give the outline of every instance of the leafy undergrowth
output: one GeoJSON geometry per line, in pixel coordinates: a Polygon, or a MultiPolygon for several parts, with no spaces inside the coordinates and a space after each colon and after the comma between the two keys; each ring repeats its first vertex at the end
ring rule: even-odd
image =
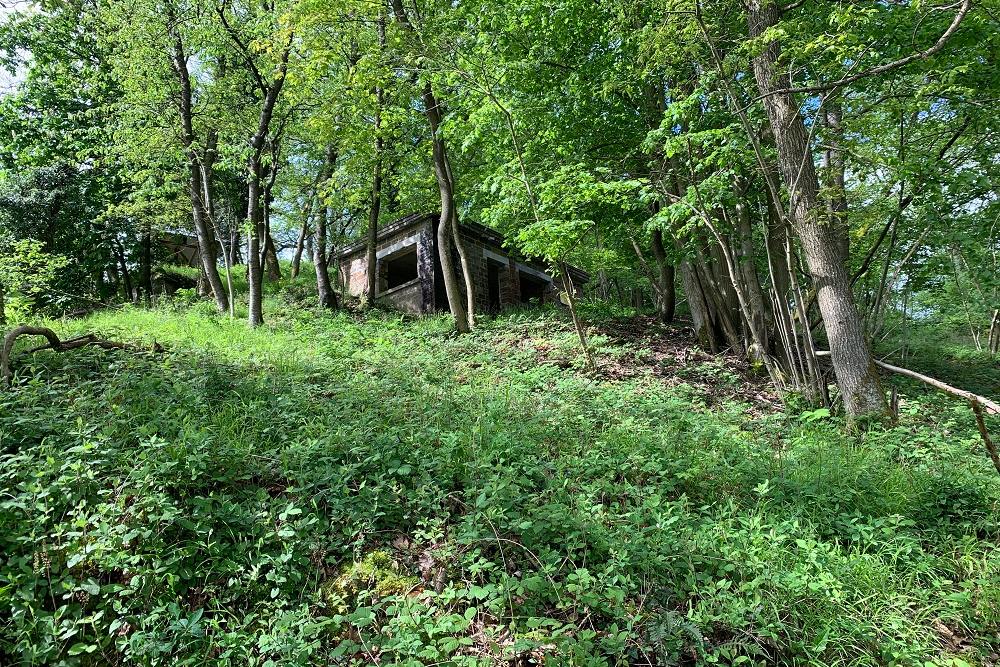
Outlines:
{"type": "Polygon", "coordinates": [[[63,333],[95,329],[113,338],[165,344],[163,355],[85,349],[18,357],[14,390],[0,393],[0,661],[10,664],[277,665],[530,665],[812,664],[817,665],[993,665],[1000,650],[1000,488],[963,407],[904,397],[901,425],[856,438],[819,410],[796,416],[760,408],[752,375],[712,360],[685,358],[622,333],[622,322],[609,320],[593,331],[606,371],[590,377],[580,370],[570,326],[556,313],[521,312],[487,322],[473,335],[453,337],[442,317],[411,321],[393,315],[318,314],[274,298],[266,328],[254,331],[196,308],[118,311],[58,325],[63,333]]]}

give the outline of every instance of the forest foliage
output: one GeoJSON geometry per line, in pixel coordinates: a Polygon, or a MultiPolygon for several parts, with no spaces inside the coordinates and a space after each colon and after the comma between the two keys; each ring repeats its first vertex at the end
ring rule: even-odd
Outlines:
{"type": "MultiPolygon", "coordinates": [[[[526,311],[483,322],[474,335],[453,338],[445,317],[412,321],[376,311],[364,317],[302,311],[302,289],[268,301],[271,323],[255,332],[187,305],[101,314],[61,327],[61,334],[97,329],[137,342],[156,340],[168,349],[161,354],[90,350],[22,357],[24,382],[15,393],[0,393],[4,499],[0,500],[4,624],[2,652],[27,664],[492,664],[544,655],[555,664],[989,664],[999,627],[998,486],[967,409],[916,385],[905,386],[899,426],[855,438],[823,410],[786,415],[739,397],[746,379],[710,358],[681,365],[679,385],[663,384],[643,342],[596,334],[592,342],[604,355],[640,369],[633,378],[595,380],[583,368],[570,323],[563,313],[526,311]]],[[[588,310],[589,320],[612,326],[610,315],[588,310]]]]}
{"type": "Polygon", "coordinates": [[[1000,652],[996,396],[1000,395],[1000,8],[996,0],[852,3],[815,0],[50,0],[15,3],[0,19],[0,325],[14,327],[0,350],[13,369],[0,394],[0,661],[24,664],[490,664],[543,659],[564,664],[994,665],[1000,652]],[[447,311],[412,320],[379,308],[378,230],[412,213],[430,214],[447,311]],[[460,227],[475,222],[504,234],[507,253],[548,269],[560,305],[481,314],[460,227]],[[17,327],[42,324],[65,337],[99,334],[110,348],[41,346],[17,327]],[[340,249],[365,245],[365,289],[351,294],[341,279],[340,249]],[[180,240],[198,250],[180,262],[171,243],[180,240]],[[571,284],[570,265],[590,274],[586,285],[571,284]],[[900,378],[900,370],[948,393],[900,378]]]}

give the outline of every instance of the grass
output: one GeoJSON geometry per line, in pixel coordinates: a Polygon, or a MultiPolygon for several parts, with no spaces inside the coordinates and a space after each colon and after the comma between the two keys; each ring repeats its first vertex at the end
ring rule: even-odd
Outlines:
{"type": "MultiPolygon", "coordinates": [[[[304,306],[304,290],[293,287],[268,297],[266,326],[254,332],[199,303],[97,313],[82,321],[53,323],[64,333],[95,330],[130,341],[158,341],[169,350],[160,355],[84,350],[19,357],[16,387],[0,394],[0,660],[10,664],[277,665],[312,664],[495,665],[546,659],[552,664],[992,665],[1000,648],[1000,487],[963,406],[907,388],[900,426],[853,437],[823,413],[766,413],[645,372],[617,381],[582,374],[570,326],[559,312],[524,311],[487,321],[473,334],[455,338],[446,319],[317,313],[304,306]]],[[[603,358],[645,363],[641,346],[597,336],[603,358]]],[[[704,373],[725,374],[707,361],[704,373]]]]}

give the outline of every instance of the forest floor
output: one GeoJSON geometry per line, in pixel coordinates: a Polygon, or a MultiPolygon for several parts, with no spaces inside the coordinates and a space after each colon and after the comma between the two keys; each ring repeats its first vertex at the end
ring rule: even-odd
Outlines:
{"type": "Polygon", "coordinates": [[[162,354],[90,349],[15,355],[15,386],[0,397],[0,664],[292,665],[533,665],[811,664],[816,665],[997,665],[1000,661],[1000,488],[966,406],[903,384],[899,425],[854,435],[824,409],[783,407],[758,371],[734,358],[709,356],[693,348],[683,327],[665,327],[648,318],[593,311],[586,313],[601,369],[585,373],[571,325],[558,311],[522,311],[483,321],[476,333],[454,337],[445,318],[412,319],[386,313],[316,313],[294,289],[268,300],[266,326],[256,331],[217,315],[204,303],[98,313],[82,320],[51,323],[62,335],[90,331],[142,345],[161,343],[162,354]]]}

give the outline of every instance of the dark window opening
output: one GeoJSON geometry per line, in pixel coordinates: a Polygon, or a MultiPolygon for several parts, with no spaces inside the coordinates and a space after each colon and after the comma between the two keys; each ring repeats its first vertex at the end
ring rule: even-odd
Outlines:
{"type": "Polygon", "coordinates": [[[418,279],[417,259],[416,246],[392,258],[383,259],[380,264],[380,277],[381,291],[386,291],[418,279]]]}
{"type": "Polygon", "coordinates": [[[501,271],[503,267],[499,263],[487,260],[488,303],[488,308],[490,313],[498,313],[501,309],[501,271]]]}
{"type": "Polygon", "coordinates": [[[522,271],[523,272],[519,272],[520,294],[520,299],[521,303],[527,303],[534,300],[540,303],[544,302],[544,294],[548,286],[548,282],[522,271]]]}

